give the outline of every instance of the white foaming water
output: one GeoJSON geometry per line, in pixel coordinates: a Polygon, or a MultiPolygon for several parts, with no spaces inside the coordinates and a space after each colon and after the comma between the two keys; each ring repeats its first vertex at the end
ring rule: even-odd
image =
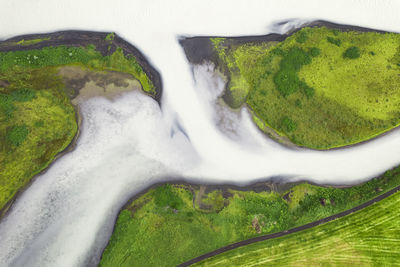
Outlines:
{"type": "Polygon", "coordinates": [[[90,255],[100,253],[102,246],[93,246],[98,239],[103,246],[112,228],[112,220],[116,215],[120,206],[132,193],[137,192],[165,175],[176,176],[176,170],[183,171],[196,162],[195,154],[181,133],[175,133],[172,138],[166,127],[156,102],[136,91],[122,95],[113,102],[103,98],[92,99],[81,106],[84,117],[81,134],[75,150],[56,161],[48,171],[38,177],[29,189],[21,196],[9,215],[2,222],[0,228],[0,265],[25,266],[73,266],[90,262],[90,255]],[[181,155],[187,155],[186,159],[181,155]]]}
{"type": "Polygon", "coordinates": [[[181,176],[196,182],[219,182],[248,183],[257,179],[280,175],[296,179],[304,178],[323,183],[352,183],[371,177],[400,162],[400,134],[398,130],[367,143],[350,148],[326,152],[287,149],[260,135],[244,109],[239,115],[230,113],[226,108],[218,111],[231,121],[220,124],[220,128],[229,130],[230,139],[214,125],[222,119],[213,113],[219,109],[210,106],[217,95],[212,92],[222,85],[206,66],[194,68],[195,84],[189,66],[176,37],[182,35],[244,35],[265,34],[270,31],[283,32],[300,21],[295,19],[288,24],[270,27],[275,22],[286,18],[321,19],[392,31],[400,31],[399,2],[381,1],[334,1],[330,2],[310,1],[211,1],[121,1],[61,1],[40,0],[32,2],[2,0],[0,12],[0,35],[4,38],[22,34],[72,29],[114,31],[138,47],[161,73],[164,87],[163,113],[152,99],[136,92],[128,93],[112,102],[98,97],[82,104],[83,121],[82,132],[75,150],[59,159],[26,190],[14,205],[10,213],[0,222],[0,266],[74,266],[95,265],[110,234],[118,210],[132,194],[159,180],[181,176]],[[175,122],[182,126],[190,141],[186,137],[175,122]]]}

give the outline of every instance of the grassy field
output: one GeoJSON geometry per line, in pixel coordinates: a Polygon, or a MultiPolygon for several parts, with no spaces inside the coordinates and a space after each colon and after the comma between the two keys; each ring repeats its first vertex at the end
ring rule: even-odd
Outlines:
{"type": "Polygon", "coordinates": [[[212,38],[211,40],[219,56],[220,66],[230,75],[229,89],[225,98],[230,106],[236,108],[246,103],[251,109],[259,127],[263,130],[267,127],[274,129],[277,133],[288,138],[296,145],[319,149],[326,149],[353,144],[372,138],[399,125],[400,121],[400,35],[393,33],[357,32],[351,31],[345,32],[320,26],[319,28],[304,28],[280,43],[275,42],[236,44],[232,39],[212,38]]]}
{"type": "Polygon", "coordinates": [[[28,183],[32,177],[48,166],[59,152],[63,151],[71,142],[77,131],[77,126],[75,110],[70,101],[72,95],[71,88],[66,88],[63,80],[58,73],[58,66],[75,65],[86,69],[100,71],[108,70],[128,73],[140,81],[144,90],[150,94],[154,93],[154,86],[137,62],[134,57],[125,57],[121,49],[117,49],[111,56],[102,56],[92,45],[87,47],[68,47],[64,46],[46,47],[42,49],[7,52],[0,52],[0,191],[0,210],[10,201],[17,191],[28,183]]]}
{"type": "Polygon", "coordinates": [[[203,261],[192,266],[397,266],[400,255],[400,192],[391,196],[360,211],[328,223],[307,230],[271,240],[263,241],[232,250],[203,261]]]}
{"type": "MultiPolygon", "coordinates": [[[[121,48],[117,48],[115,52],[108,56],[102,56],[96,49],[94,45],[90,45],[87,47],[68,47],[64,46],[48,47],[38,50],[27,50],[11,52],[0,52],[0,73],[5,74],[15,71],[23,72],[28,70],[50,66],[56,66],[72,64],[79,64],[85,67],[96,70],[106,70],[123,72],[128,73],[140,81],[145,92],[150,94],[154,94],[155,90],[154,86],[139,64],[133,56],[125,56],[121,48]]],[[[104,40],[108,42],[113,40],[104,40]]]]}
{"type": "Polygon", "coordinates": [[[229,244],[257,236],[286,230],[347,210],[391,189],[400,184],[400,168],[386,172],[382,177],[370,181],[362,185],[349,188],[335,188],[314,186],[307,183],[296,185],[284,192],[268,191],[257,193],[253,191],[242,191],[227,189],[217,189],[209,191],[202,188],[185,185],[172,185],[168,184],[151,189],[128,205],[119,215],[114,232],[106,249],[103,254],[100,266],[173,266],[229,244]]]}

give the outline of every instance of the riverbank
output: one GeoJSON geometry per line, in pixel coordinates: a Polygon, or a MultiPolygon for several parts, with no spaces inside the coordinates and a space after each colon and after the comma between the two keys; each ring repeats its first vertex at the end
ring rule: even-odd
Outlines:
{"type": "Polygon", "coordinates": [[[392,190],[361,205],[351,209],[315,222],[285,231],[238,242],[200,256],[177,266],[194,266],[230,265],[239,263],[244,266],[254,260],[280,264],[286,264],[302,262],[312,262],[318,265],[341,264],[357,264],[361,262],[370,264],[375,263],[379,265],[393,265],[397,260],[397,249],[393,247],[393,241],[397,236],[398,225],[397,223],[400,185],[392,190]],[[265,253],[254,253],[258,250],[265,253]],[[379,238],[376,238],[376,233],[379,233],[379,238]],[[291,253],[300,250],[300,253],[291,253]]]}
{"type": "MultiPolygon", "coordinates": [[[[53,57],[62,57],[52,60],[51,49],[58,47],[75,48],[95,47],[96,51],[100,53],[102,58],[110,58],[109,61],[122,60],[114,55],[121,55],[125,58],[135,59],[142,68],[145,74],[140,79],[143,83],[148,74],[153,80],[153,91],[143,92],[156,100],[160,106],[162,92],[160,75],[148,62],[146,58],[132,45],[113,33],[107,33],[72,31],[65,31],[47,34],[36,34],[19,36],[0,42],[0,52],[7,56],[11,53],[16,56],[32,52],[34,56],[27,64],[35,64],[35,60],[39,60],[43,57],[48,57],[49,63],[39,63],[40,68],[46,68],[43,75],[40,70],[26,66],[24,71],[34,77],[41,77],[38,82],[19,74],[24,81],[22,86],[32,87],[33,100],[42,99],[44,90],[36,91],[37,86],[47,88],[49,93],[56,91],[59,99],[64,99],[64,103],[58,106],[62,109],[66,106],[71,106],[75,117],[76,131],[71,140],[50,154],[55,156],[49,163],[40,163],[40,167],[33,172],[32,176],[22,187],[18,187],[17,191],[0,209],[0,219],[6,215],[14,202],[34,181],[38,175],[46,172],[58,158],[74,150],[79,135],[82,118],[79,108],[79,103],[93,97],[102,95],[111,99],[126,91],[146,89],[131,75],[116,70],[98,69],[97,65],[87,66],[74,63],[69,67],[62,67],[56,60],[62,61],[64,56],[55,53],[53,57]],[[44,52],[39,57],[34,54],[45,49],[49,55],[44,52]],[[62,89],[58,91],[57,87],[62,89]]],[[[0,92],[6,101],[8,96],[22,85],[14,85],[11,80],[12,74],[8,74],[9,70],[3,65],[8,63],[4,61],[0,73],[5,74],[0,77],[0,92]]],[[[28,139],[37,135],[37,130],[46,127],[45,118],[40,121],[36,118],[30,120],[37,120],[34,130],[29,130],[28,139]]],[[[38,115],[43,113],[39,106],[31,106],[26,109],[29,118],[29,109],[37,109],[38,115]]],[[[18,107],[13,116],[18,118],[20,110],[19,105],[15,104],[18,107]]],[[[0,103],[11,110],[13,104],[4,103],[0,103]]],[[[45,140],[49,138],[43,135],[39,140],[45,140]]],[[[71,50],[69,57],[75,51],[79,52],[79,50],[71,50]]],[[[21,149],[20,144],[12,150],[21,149]]],[[[32,103],[24,102],[22,107],[32,103]]],[[[121,65],[127,63],[121,61],[121,65]]],[[[19,79],[17,75],[14,79],[19,79]]],[[[3,160],[8,160],[8,156],[3,160]]],[[[67,61],[66,66],[70,65],[67,61]]],[[[5,149],[12,149],[7,147],[5,149]]]]}
{"type": "Polygon", "coordinates": [[[368,182],[350,187],[324,187],[304,182],[288,183],[279,183],[279,177],[266,182],[259,182],[247,186],[194,184],[179,180],[155,184],[138,193],[123,206],[114,227],[113,234],[104,252],[100,266],[113,266],[120,263],[120,259],[134,266],[140,266],[150,258],[147,253],[155,249],[159,252],[157,256],[152,256],[152,264],[162,266],[176,265],[209,251],[213,251],[197,258],[189,263],[196,262],[230,249],[254,242],[268,239],[309,228],[339,218],[366,207],[389,196],[399,189],[400,179],[399,168],[395,168],[368,182]],[[142,231],[142,227],[146,227],[147,231],[142,231]]]}
{"type": "Polygon", "coordinates": [[[0,41],[0,52],[23,51],[35,49],[41,49],[45,47],[57,46],[78,47],[86,47],[93,44],[96,48],[96,51],[100,52],[102,56],[107,56],[111,55],[119,48],[121,48],[125,56],[131,56],[135,58],[145,73],[153,83],[155,91],[151,96],[161,105],[162,89],[162,82],[161,77],[157,70],[149,63],[147,59],[138,49],[115,33],[103,32],[81,31],[69,30],[71,31],[58,31],[53,33],[35,34],[23,35],[14,37],[0,41]]]}
{"type": "MultiPolygon", "coordinates": [[[[235,109],[244,106],[251,110],[254,122],[262,132],[268,135],[281,144],[288,146],[294,145],[299,147],[320,150],[327,150],[347,147],[360,144],[381,136],[397,127],[399,122],[379,114],[385,114],[385,108],[378,114],[370,111],[364,114],[369,105],[359,104],[355,106],[339,99],[322,97],[326,92],[318,93],[314,96],[310,96],[307,92],[307,97],[303,97],[301,92],[282,97],[277,90],[273,90],[274,84],[272,74],[278,72],[280,62],[265,56],[259,53],[269,53],[267,48],[270,44],[283,49],[281,44],[291,42],[298,32],[302,33],[309,29],[324,27],[332,31],[334,35],[356,31],[360,33],[376,33],[383,34],[388,32],[348,25],[335,24],[325,21],[316,21],[302,25],[284,34],[270,34],[262,36],[227,37],[206,36],[198,37],[182,38],[180,42],[190,63],[196,65],[210,60],[226,78],[226,82],[224,92],[221,97],[230,107],[235,109]],[[261,67],[253,68],[254,62],[261,60],[268,61],[267,74],[261,75],[256,73],[264,71],[261,67]],[[262,89],[247,89],[243,87],[253,88],[250,82],[257,84],[263,82],[262,89]],[[263,105],[256,104],[261,101],[269,103],[267,110],[263,105]],[[245,69],[249,69],[249,74],[244,75],[245,69]],[[266,81],[256,80],[261,77],[266,81]],[[339,109],[342,115],[337,115],[339,109]],[[257,79],[253,78],[255,74],[257,79]]],[[[378,101],[382,104],[380,97],[366,95],[372,97],[375,106],[370,106],[372,110],[377,109],[378,101]]],[[[333,49],[329,45],[318,52],[324,53],[333,49]]],[[[294,47],[308,45],[301,43],[295,42],[294,47]]],[[[386,109],[388,104],[390,109],[391,101],[386,100],[386,109]]],[[[396,102],[397,96],[393,96],[393,106],[396,102]]],[[[310,38],[317,42],[315,37],[310,34],[310,38]]],[[[313,62],[321,58],[314,56],[313,62]]],[[[332,57],[332,55],[324,54],[323,57],[332,57]]],[[[302,72],[302,77],[306,77],[306,72],[302,72]]],[[[374,52],[369,51],[377,58],[374,52]]],[[[333,52],[340,55],[342,52],[333,52]]],[[[317,72],[313,68],[312,73],[317,72]]],[[[316,91],[310,87],[310,91],[316,91]]],[[[345,64],[355,63],[355,61],[345,64]]]]}

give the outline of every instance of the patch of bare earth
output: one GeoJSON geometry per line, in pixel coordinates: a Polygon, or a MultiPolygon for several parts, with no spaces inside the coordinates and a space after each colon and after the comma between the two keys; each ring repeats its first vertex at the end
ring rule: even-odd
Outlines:
{"type": "Polygon", "coordinates": [[[66,86],[66,91],[71,98],[74,105],[76,105],[90,98],[98,96],[102,96],[112,100],[125,92],[142,89],[140,82],[133,77],[132,75],[125,73],[110,71],[95,71],[76,66],[65,66],[59,68],[58,74],[62,77],[66,86]]]}
{"type": "Polygon", "coordinates": [[[0,80],[0,87],[4,87],[5,88],[9,86],[9,82],[5,80],[0,80]]]}
{"type": "Polygon", "coordinates": [[[256,231],[257,233],[261,233],[261,227],[257,217],[254,217],[252,221],[252,226],[256,231]]]}

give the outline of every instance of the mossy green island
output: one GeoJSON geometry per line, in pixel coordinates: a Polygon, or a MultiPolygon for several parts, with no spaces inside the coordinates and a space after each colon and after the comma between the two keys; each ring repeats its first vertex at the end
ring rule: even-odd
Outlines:
{"type": "MultiPolygon", "coordinates": [[[[149,190],[128,204],[120,213],[111,239],[103,254],[100,266],[175,266],[206,253],[239,241],[262,235],[288,230],[338,213],[355,207],[400,185],[400,169],[396,168],[362,185],[346,188],[323,187],[304,183],[289,186],[281,189],[270,184],[265,184],[259,187],[242,190],[234,189],[228,187],[220,188],[201,186],[178,184],[167,184],[158,186],[149,190]]],[[[229,262],[222,266],[231,266],[229,262]]],[[[334,241],[330,244],[334,247],[334,241]]]]}
{"type": "Polygon", "coordinates": [[[9,51],[0,52],[0,197],[0,211],[13,199],[16,193],[29,183],[32,178],[46,168],[55,159],[56,155],[67,148],[72,142],[78,131],[77,112],[71,101],[78,93],[72,87],[68,86],[68,79],[61,74],[61,69],[67,67],[75,67],[78,72],[92,73],[124,73],[139,81],[143,90],[148,94],[154,96],[155,92],[155,87],[140,65],[132,54],[127,54],[114,42],[114,34],[110,34],[105,38],[96,41],[109,47],[106,55],[97,50],[95,44],[81,45],[45,45],[44,42],[51,42],[51,35],[45,36],[41,38],[0,43],[0,48],[6,47],[9,51]],[[43,43],[43,47],[35,49],[29,47],[43,43]]]}
{"type": "Polygon", "coordinates": [[[368,140],[398,126],[400,122],[400,35],[395,33],[367,32],[333,29],[325,27],[305,27],[281,41],[239,41],[234,38],[210,38],[218,59],[217,64],[221,70],[230,79],[223,99],[232,107],[237,108],[246,104],[251,111],[255,122],[260,129],[282,141],[287,140],[296,145],[316,149],[327,149],[345,146],[368,140]]]}

